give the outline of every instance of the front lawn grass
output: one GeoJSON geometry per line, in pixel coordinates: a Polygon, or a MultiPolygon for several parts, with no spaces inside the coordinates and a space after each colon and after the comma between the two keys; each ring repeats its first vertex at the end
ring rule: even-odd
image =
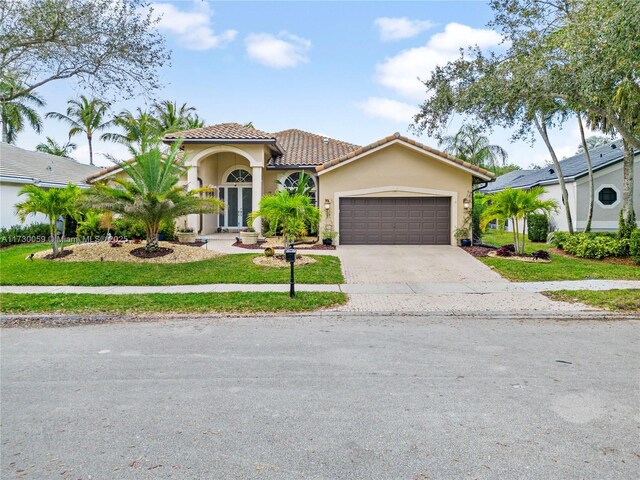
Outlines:
{"type": "MultiPolygon", "coordinates": [[[[121,262],[60,262],[36,259],[30,261],[24,259],[28,254],[49,248],[46,244],[13,246],[0,251],[0,285],[62,285],[85,286],[142,285],[156,286],[223,283],[260,284],[289,283],[289,269],[268,268],[255,265],[252,261],[256,254],[232,254],[198,262],[170,264],[152,264],[121,262]]],[[[296,268],[296,282],[310,284],[337,284],[344,282],[338,257],[327,255],[317,255],[315,263],[296,268]]]]}
{"type": "MultiPolygon", "coordinates": [[[[495,269],[501,276],[513,281],[549,281],[572,280],[601,279],[640,280],[640,267],[632,265],[626,265],[610,263],[603,261],[569,257],[551,253],[551,263],[527,263],[497,258],[479,257],[480,261],[495,269]]],[[[509,232],[487,230],[482,239],[485,244],[500,246],[513,242],[513,233],[509,232]]],[[[529,253],[541,249],[546,250],[552,247],[545,243],[532,243],[527,240],[525,244],[525,251],[529,253]]]]}
{"type": "Polygon", "coordinates": [[[554,300],[569,302],[579,302],[596,307],[608,309],[613,311],[628,312],[640,312],[640,290],[626,289],[617,289],[619,290],[597,291],[592,291],[584,290],[576,291],[566,290],[550,292],[544,292],[545,295],[554,300]]]}
{"type": "Polygon", "coordinates": [[[215,293],[160,294],[132,294],[116,295],[92,294],[0,294],[0,311],[5,314],[42,313],[124,314],[165,313],[222,313],[297,312],[310,311],[340,305],[346,302],[347,298],[346,294],[335,292],[298,292],[292,300],[288,293],[274,292],[229,292],[215,293]]]}

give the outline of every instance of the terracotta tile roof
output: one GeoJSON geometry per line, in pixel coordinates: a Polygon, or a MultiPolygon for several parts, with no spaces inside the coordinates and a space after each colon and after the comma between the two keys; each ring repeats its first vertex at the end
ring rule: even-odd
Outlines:
{"type": "Polygon", "coordinates": [[[414,140],[396,133],[393,135],[389,136],[363,147],[357,149],[339,157],[330,160],[316,167],[316,171],[319,172],[361,155],[373,149],[391,142],[395,140],[400,140],[425,151],[446,159],[461,166],[476,172],[486,177],[495,178],[495,174],[489,171],[459,159],[446,153],[420,143],[414,140]]]}
{"type": "Polygon", "coordinates": [[[186,130],[165,135],[165,139],[169,140],[181,138],[188,140],[211,139],[230,139],[253,140],[274,140],[274,135],[249,127],[236,123],[222,123],[201,128],[186,130]]]}
{"type": "Polygon", "coordinates": [[[330,160],[347,154],[352,151],[357,150],[360,146],[334,139],[325,137],[296,129],[287,129],[273,134],[284,153],[278,156],[274,156],[269,162],[269,166],[286,166],[290,165],[303,166],[314,166],[321,165],[330,160]]]}

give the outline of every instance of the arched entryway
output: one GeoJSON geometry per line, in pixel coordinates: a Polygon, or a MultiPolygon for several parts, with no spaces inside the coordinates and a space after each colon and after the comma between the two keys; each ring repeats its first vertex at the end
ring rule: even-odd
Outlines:
{"type": "Polygon", "coordinates": [[[248,225],[247,218],[252,209],[252,199],[253,177],[250,167],[235,165],[224,172],[221,179],[222,180],[218,188],[219,198],[223,200],[228,207],[218,217],[218,224],[221,230],[232,230],[242,228],[246,228],[248,225]]]}

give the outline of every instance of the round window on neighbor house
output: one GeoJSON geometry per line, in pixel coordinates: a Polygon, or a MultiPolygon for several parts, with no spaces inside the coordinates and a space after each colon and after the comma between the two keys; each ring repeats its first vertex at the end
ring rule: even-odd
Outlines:
{"type": "Polygon", "coordinates": [[[248,183],[252,182],[252,174],[247,171],[243,169],[237,169],[229,173],[226,180],[227,183],[248,183]]]}
{"type": "Polygon", "coordinates": [[[612,205],[617,202],[618,198],[618,193],[613,188],[609,187],[605,187],[600,189],[598,193],[598,201],[603,205],[608,206],[612,205]]]}

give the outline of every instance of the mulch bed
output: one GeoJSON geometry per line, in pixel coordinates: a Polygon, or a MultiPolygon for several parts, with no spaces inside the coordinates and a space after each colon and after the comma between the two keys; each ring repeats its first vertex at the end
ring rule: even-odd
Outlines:
{"type": "Polygon", "coordinates": [[[460,247],[462,248],[468,253],[475,257],[484,257],[488,256],[488,253],[496,250],[495,248],[479,246],[472,246],[470,247],[460,247]]]}
{"type": "MultiPolygon", "coordinates": [[[[336,246],[332,245],[330,246],[322,244],[311,244],[309,245],[295,245],[295,248],[301,250],[335,250],[336,246]]],[[[263,241],[259,241],[257,244],[247,245],[243,244],[240,242],[234,242],[231,246],[238,247],[248,249],[254,249],[261,250],[265,248],[264,245],[267,242],[263,241]]],[[[279,249],[283,249],[284,247],[281,246],[273,248],[279,249]]]]}
{"type": "Polygon", "coordinates": [[[74,250],[70,249],[65,249],[65,250],[61,252],[56,256],[52,255],[54,254],[49,254],[43,257],[43,258],[47,260],[51,260],[63,258],[72,254],[74,250]]]}
{"type": "Polygon", "coordinates": [[[139,258],[153,258],[162,257],[170,254],[175,251],[171,248],[160,247],[155,251],[149,252],[143,247],[130,250],[130,254],[139,258]]]}
{"type": "Polygon", "coordinates": [[[174,241],[169,243],[176,245],[181,245],[195,247],[201,247],[206,244],[206,242],[200,241],[190,242],[186,243],[180,242],[176,242],[174,241]]]}

